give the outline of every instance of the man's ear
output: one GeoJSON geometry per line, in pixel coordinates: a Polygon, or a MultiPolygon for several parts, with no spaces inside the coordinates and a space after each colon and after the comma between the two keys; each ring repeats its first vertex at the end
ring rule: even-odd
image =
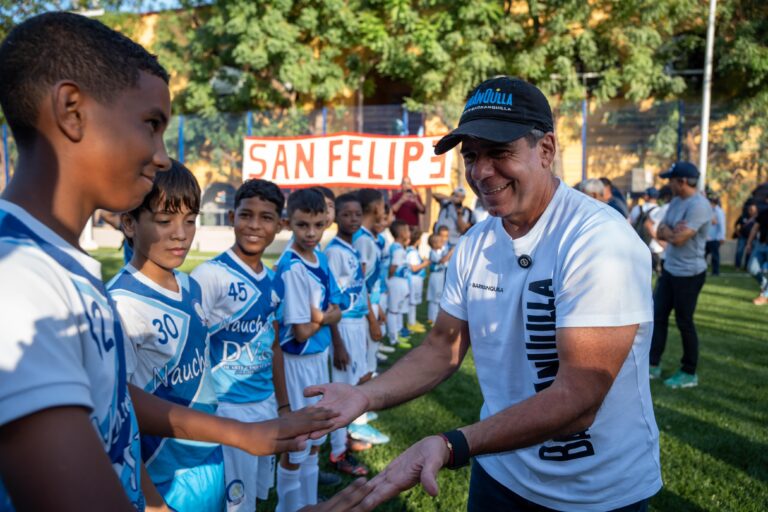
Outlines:
{"type": "Polygon", "coordinates": [[[60,81],[55,84],[52,91],[53,97],[53,112],[54,120],[60,132],[73,142],[79,142],[83,139],[85,119],[83,108],[84,95],[80,87],[77,83],[70,81],[60,81]]]}
{"type": "Polygon", "coordinates": [[[539,156],[542,163],[542,167],[547,170],[550,170],[555,160],[556,148],[556,141],[554,133],[550,132],[545,134],[538,144],[539,156]]]}

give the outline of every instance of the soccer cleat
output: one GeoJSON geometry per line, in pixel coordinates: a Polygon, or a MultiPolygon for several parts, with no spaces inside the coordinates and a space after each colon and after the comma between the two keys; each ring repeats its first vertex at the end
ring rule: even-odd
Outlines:
{"type": "Polygon", "coordinates": [[[378,348],[379,352],[387,354],[388,353],[393,353],[395,352],[395,348],[389,345],[381,344],[378,348]]]}
{"type": "Polygon", "coordinates": [[[651,380],[657,379],[661,378],[662,373],[661,372],[661,368],[659,365],[655,366],[651,365],[650,368],[649,376],[651,380]]]}
{"type": "Polygon", "coordinates": [[[320,470],[318,477],[318,484],[322,486],[328,486],[332,487],[341,484],[342,480],[339,476],[333,473],[328,472],[320,470]]]}
{"type": "Polygon", "coordinates": [[[379,416],[376,412],[372,411],[370,411],[366,413],[366,418],[368,422],[371,422],[377,420],[379,416]]]}
{"type": "Polygon", "coordinates": [[[398,341],[397,347],[403,349],[411,349],[412,345],[407,338],[399,338],[399,343],[398,341]]]}
{"type": "Polygon", "coordinates": [[[330,460],[340,472],[356,476],[364,476],[368,474],[368,468],[351,455],[345,452],[336,459],[331,453],[330,460]]]}
{"type": "Polygon", "coordinates": [[[409,338],[413,333],[409,330],[407,328],[403,327],[400,331],[399,333],[399,337],[402,338],[409,338]]]}
{"type": "Polygon", "coordinates": [[[370,443],[375,445],[388,443],[390,441],[389,437],[379,431],[374,427],[368,424],[357,425],[353,423],[348,426],[348,430],[349,436],[353,439],[370,443]]]}
{"type": "Polygon", "coordinates": [[[764,296],[765,295],[761,295],[754,299],[753,300],[753,304],[758,305],[764,305],[768,304],[768,297],[764,296]]]}
{"type": "Polygon", "coordinates": [[[417,323],[408,325],[407,329],[414,333],[425,333],[426,329],[424,325],[418,322],[417,323]]]}
{"type": "Polygon", "coordinates": [[[669,378],[664,381],[665,386],[674,389],[693,387],[698,386],[698,379],[695,374],[691,374],[678,370],[673,376],[669,378]]]}

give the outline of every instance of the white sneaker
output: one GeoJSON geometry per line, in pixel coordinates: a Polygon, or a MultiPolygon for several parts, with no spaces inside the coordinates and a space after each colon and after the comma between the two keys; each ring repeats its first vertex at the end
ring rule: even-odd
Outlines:
{"type": "Polygon", "coordinates": [[[393,346],[382,344],[379,345],[378,351],[381,353],[394,353],[396,350],[393,346]]]}
{"type": "Polygon", "coordinates": [[[379,352],[376,354],[377,360],[381,361],[385,361],[388,360],[388,356],[380,352],[379,352]]]}

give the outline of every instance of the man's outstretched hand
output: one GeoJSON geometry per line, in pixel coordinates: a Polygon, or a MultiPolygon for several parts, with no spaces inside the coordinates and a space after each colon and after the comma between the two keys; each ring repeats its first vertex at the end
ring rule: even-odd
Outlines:
{"type": "Polygon", "coordinates": [[[348,425],[368,409],[370,401],[360,388],[340,383],[331,383],[321,385],[309,386],[303,391],[306,397],[322,395],[322,399],[316,405],[330,410],[334,415],[331,426],[325,429],[313,432],[313,438],[319,437],[329,432],[348,425]]]}
{"type": "Polygon", "coordinates": [[[310,506],[303,507],[299,512],[350,512],[359,510],[357,507],[360,503],[372,490],[370,483],[363,478],[359,478],[340,492],[335,495],[327,501],[310,506]]]}
{"type": "Polygon", "coordinates": [[[310,406],[297,411],[284,414],[277,419],[261,422],[243,424],[244,432],[238,447],[254,455],[267,455],[292,451],[298,451],[304,448],[309,438],[317,438],[323,435],[314,433],[333,430],[338,414],[329,408],[314,406],[310,406]]]}

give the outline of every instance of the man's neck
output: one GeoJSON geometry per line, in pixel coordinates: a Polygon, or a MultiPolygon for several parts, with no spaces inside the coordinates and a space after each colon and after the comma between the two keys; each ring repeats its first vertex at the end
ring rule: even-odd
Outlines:
{"type": "Polygon", "coordinates": [[[543,189],[539,200],[530,214],[516,218],[511,219],[506,217],[502,219],[502,224],[509,235],[514,239],[520,238],[526,235],[535,225],[551,202],[559,185],[559,179],[552,175],[543,189]]]}

